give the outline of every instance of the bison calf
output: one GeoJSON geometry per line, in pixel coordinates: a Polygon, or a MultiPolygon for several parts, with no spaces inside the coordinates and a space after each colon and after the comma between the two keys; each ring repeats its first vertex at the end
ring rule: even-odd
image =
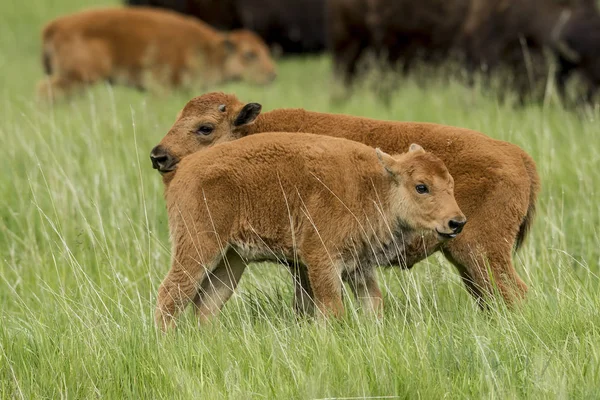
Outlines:
{"type": "Polygon", "coordinates": [[[43,30],[43,65],[49,77],[39,84],[38,93],[41,98],[50,99],[67,95],[95,82],[104,81],[136,87],[140,89],[176,87],[192,88],[215,84],[223,81],[241,79],[260,84],[266,84],[275,78],[275,68],[268,49],[262,40],[254,33],[244,30],[222,33],[194,18],[183,16],[170,11],[138,7],[88,10],[59,18],[49,23],[43,30]]]}
{"type": "MultiPolygon", "coordinates": [[[[481,133],[467,129],[430,123],[383,121],[360,117],[314,112],[301,109],[278,109],[262,114],[260,103],[241,103],[236,96],[222,93],[208,93],[188,101],[169,132],[151,154],[155,168],[162,172],[166,184],[176,173],[178,162],[191,154],[216,144],[263,132],[287,132],[291,137],[298,132],[309,132],[322,135],[335,136],[360,142],[372,147],[378,147],[391,154],[402,152],[412,143],[419,143],[442,160],[456,181],[456,200],[470,222],[458,239],[443,243],[434,235],[427,235],[405,246],[405,266],[409,268],[438,250],[456,267],[469,291],[480,303],[497,291],[508,304],[513,304],[525,296],[527,287],[515,270],[511,258],[511,251],[521,246],[533,222],[537,197],[540,189],[540,182],[535,163],[529,155],[515,145],[490,138],[481,133]]],[[[305,282],[302,276],[297,276],[301,282],[305,282]]]]}
{"type": "Polygon", "coordinates": [[[191,300],[195,301],[200,322],[217,314],[236,286],[248,262],[254,260],[285,260],[306,266],[315,303],[323,315],[339,316],[342,312],[342,279],[349,279],[353,291],[367,310],[380,313],[382,305],[381,293],[374,278],[373,266],[400,264],[404,243],[427,232],[433,232],[442,240],[456,237],[466,221],[453,196],[453,179],[441,160],[414,143],[406,154],[392,156],[362,144],[343,139],[307,134],[264,133],[231,142],[188,156],[179,163],[178,170],[165,191],[173,251],[172,267],[159,289],[156,314],[157,325],[165,330],[174,324],[176,317],[191,300]]]}

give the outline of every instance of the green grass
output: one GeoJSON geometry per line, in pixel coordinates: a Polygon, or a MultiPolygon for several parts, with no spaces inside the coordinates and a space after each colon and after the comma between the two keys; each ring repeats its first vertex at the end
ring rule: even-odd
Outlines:
{"type": "Polygon", "coordinates": [[[575,113],[563,110],[553,98],[545,103],[517,107],[496,101],[492,95],[438,78],[421,87],[415,79],[403,79],[387,105],[370,90],[360,90],[346,102],[331,102],[334,90],[328,57],[280,61],[280,80],[266,89],[235,83],[218,89],[236,93],[242,100],[261,102],[266,108],[295,107],[388,119],[430,121],[469,127],[520,145],[535,158],[543,183],[536,222],[528,242],[515,259],[520,274],[530,286],[530,296],[522,309],[511,312],[499,305],[487,314],[479,311],[449,264],[435,255],[410,271],[382,270],[380,276],[386,303],[384,320],[379,323],[351,313],[346,320],[325,326],[295,319],[291,311],[291,283],[287,271],[275,265],[253,265],[216,324],[198,330],[190,313],[185,314],[180,331],[166,337],[157,333],[152,320],[157,287],[169,267],[168,230],[160,177],[151,169],[148,152],[165,135],[177,112],[193,94],[175,94],[166,98],[145,95],[133,90],[99,85],[73,103],[50,108],[37,105],[32,99],[36,82],[42,75],[39,59],[39,29],[48,18],[86,6],[80,1],[28,2],[0,4],[0,94],[1,169],[0,182],[0,398],[308,398],[397,396],[401,398],[598,398],[600,387],[600,237],[598,109],[575,113]]]}

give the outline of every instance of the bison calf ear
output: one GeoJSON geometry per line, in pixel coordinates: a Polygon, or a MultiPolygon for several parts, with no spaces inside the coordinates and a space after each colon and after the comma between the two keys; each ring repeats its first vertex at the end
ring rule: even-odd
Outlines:
{"type": "Polygon", "coordinates": [[[396,162],[396,160],[391,156],[380,149],[376,147],[375,151],[379,161],[387,173],[389,173],[392,177],[396,178],[398,174],[394,170],[394,166],[396,162]]]}
{"type": "Polygon", "coordinates": [[[409,152],[413,152],[418,151],[424,152],[424,149],[419,145],[415,143],[412,143],[409,148],[409,152]]]}
{"type": "Polygon", "coordinates": [[[238,127],[239,126],[246,125],[251,123],[257,118],[261,111],[262,107],[259,103],[247,103],[241,110],[237,116],[234,121],[234,126],[238,127]]]}

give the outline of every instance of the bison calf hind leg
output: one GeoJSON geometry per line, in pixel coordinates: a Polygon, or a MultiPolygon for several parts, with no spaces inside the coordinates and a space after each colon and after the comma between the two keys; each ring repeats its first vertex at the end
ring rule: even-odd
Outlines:
{"type": "Polygon", "coordinates": [[[191,236],[194,235],[189,233],[182,235],[175,245],[175,251],[171,269],[159,287],[157,303],[155,314],[155,322],[163,331],[173,327],[177,316],[184,310],[188,303],[193,302],[207,273],[212,271],[220,262],[223,254],[215,237],[210,238],[205,235],[194,236],[199,240],[192,241],[191,236]]]}
{"type": "Polygon", "coordinates": [[[52,102],[57,100],[66,99],[77,93],[81,92],[85,86],[80,82],[59,76],[51,76],[39,82],[37,86],[37,99],[44,102],[52,102]]]}
{"type": "Polygon", "coordinates": [[[527,286],[518,275],[512,263],[512,249],[509,243],[490,249],[480,246],[476,249],[472,248],[468,242],[457,241],[451,244],[444,253],[448,260],[452,262],[458,270],[466,287],[475,298],[480,306],[485,308],[486,301],[497,292],[509,307],[519,303],[525,296],[527,292],[527,286]]]}
{"type": "Polygon", "coordinates": [[[196,307],[196,313],[199,323],[204,323],[218,315],[224,305],[229,299],[238,285],[242,275],[246,268],[247,264],[234,249],[229,249],[225,257],[221,260],[213,271],[208,273],[206,277],[202,282],[199,290],[194,300],[196,307]]]}
{"type": "Polygon", "coordinates": [[[38,98],[42,100],[56,100],[62,97],[66,98],[97,82],[110,78],[113,66],[111,51],[107,44],[103,40],[85,39],[80,37],[56,39],[54,43],[47,43],[48,48],[44,53],[44,67],[51,71],[51,76],[38,85],[38,98]]]}

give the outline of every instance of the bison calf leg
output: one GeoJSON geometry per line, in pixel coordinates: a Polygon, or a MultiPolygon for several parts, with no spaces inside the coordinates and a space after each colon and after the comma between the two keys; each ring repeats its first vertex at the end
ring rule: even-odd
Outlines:
{"type": "Polygon", "coordinates": [[[294,288],[294,298],[293,302],[294,310],[298,316],[310,316],[314,315],[314,297],[308,273],[306,266],[296,263],[289,264],[291,275],[292,273],[294,288]]]}
{"type": "Polygon", "coordinates": [[[247,265],[235,250],[230,249],[214,270],[209,273],[203,281],[194,300],[196,307],[196,314],[200,323],[204,323],[218,315],[224,305],[231,296],[236,288],[247,265]]]}
{"type": "Polygon", "coordinates": [[[305,258],[308,271],[308,275],[310,283],[314,296],[315,302],[320,312],[320,316],[327,317],[339,317],[343,314],[344,310],[342,299],[342,280],[337,268],[337,263],[333,262],[327,254],[319,256],[310,256],[305,258]]]}
{"type": "Polygon", "coordinates": [[[354,295],[360,303],[365,312],[382,317],[383,305],[383,298],[375,277],[375,273],[373,269],[370,269],[366,271],[354,271],[352,274],[348,275],[348,280],[351,289],[354,295]]]}
{"type": "Polygon", "coordinates": [[[57,76],[53,76],[39,82],[37,89],[37,98],[42,101],[50,102],[69,97],[76,93],[80,92],[84,86],[81,82],[76,81],[63,77],[57,76]]]}
{"type": "MultiPolygon", "coordinates": [[[[458,236],[443,245],[444,254],[458,269],[467,288],[483,307],[488,297],[498,295],[510,306],[515,305],[526,296],[527,286],[518,275],[512,263],[512,253],[518,241],[522,241],[526,224],[530,223],[532,204],[535,200],[537,188],[537,178],[534,171],[530,171],[528,166],[514,174],[521,173],[525,176],[518,180],[514,178],[496,183],[497,190],[482,194],[480,203],[466,205],[470,207],[476,205],[477,209],[467,217],[468,221],[464,229],[458,236]]],[[[457,185],[457,194],[460,186],[457,185]]]]}
{"type": "Polygon", "coordinates": [[[189,234],[184,234],[178,243],[175,243],[175,252],[171,269],[159,287],[155,317],[155,321],[158,327],[165,331],[173,327],[177,317],[184,309],[188,303],[194,300],[200,286],[206,275],[207,271],[211,271],[221,260],[222,254],[217,241],[208,237],[198,238],[198,241],[192,241],[189,234]]]}
{"type": "Polygon", "coordinates": [[[88,39],[78,36],[73,38],[59,40],[52,44],[48,43],[45,45],[51,48],[46,50],[44,54],[44,62],[46,69],[53,74],[46,80],[41,82],[38,87],[38,96],[44,100],[55,100],[59,97],[67,97],[95,83],[109,78],[113,66],[108,45],[103,40],[88,39]]]}
{"type": "Polygon", "coordinates": [[[501,247],[497,241],[495,248],[490,249],[483,246],[472,248],[472,244],[458,240],[450,244],[444,254],[458,269],[464,283],[469,291],[477,300],[480,306],[484,307],[486,298],[497,292],[503,299],[507,305],[512,306],[516,304],[526,296],[527,286],[518,275],[511,260],[511,246],[506,243],[501,247]]]}
{"type": "Polygon", "coordinates": [[[198,265],[193,267],[180,265],[173,265],[173,266],[159,287],[157,303],[155,314],[155,321],[158,327],[165,331],[173,327],[175,323],[175,320],[189,302],[192,301],[197,292],[197,286],[203,274],[204,266],[198,265]]]}

